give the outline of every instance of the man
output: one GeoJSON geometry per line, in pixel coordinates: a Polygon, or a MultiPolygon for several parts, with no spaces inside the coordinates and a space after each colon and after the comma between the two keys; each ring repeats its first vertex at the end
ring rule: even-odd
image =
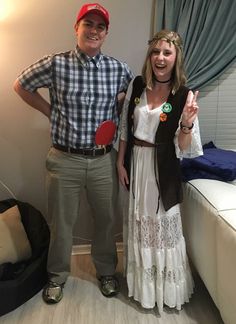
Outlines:
{"type": "Polygon", "coordinates": [[[116,295],[119,289],[117,279],[114,275],[117,263],[116,247],[113,230],[114,216],[114,208],[117,191],[117,177],[115,168],[116,152],[111,145],[104,148],[95,146],[95,133],[98,126],[105,120],[111,120],[118,124],[118,115],[117,111],[118,95],[126,91],[129,83],[133,76],[127,65],[101,53],[101,47],[108,33],[109,21],[109,12],[99,4],[84,4],[80,10],[74,27],[77,35],[77,45],[75,50],[44,57],[23,71],[14,83],[14,88],[24,101],[48,117],[51,125],[51,131],[52,147],[49,151],[46,162],[48,173],[48,211],[51,222],[51,236],[47,266],[49,277],[48,283],[43,290],[43,300],[47,303],[57,303],[63,298],[63,288],[70,271],[70,261],[72,245],[72,229],[78,215],[81,192],[85,188],[87,193],[88,201],[94,213],[95,231],[91,251],[103,295],[109,297],[116,295]],[[48,87],[50,95],[50,104],[43,98],[36,89],[48,87]]]}

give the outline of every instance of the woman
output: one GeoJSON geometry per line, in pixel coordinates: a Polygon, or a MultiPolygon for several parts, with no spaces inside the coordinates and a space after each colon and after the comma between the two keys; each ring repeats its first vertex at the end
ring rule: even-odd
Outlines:
{"type": "Polygon", "coordinates": [[[122,185],[130,187],[127,238],[124,230],[124,240],[127,240],[126,273],[129,293],[129,297],[133,296],[145,308],[153,308],[156,304],[161,313],[164,305],[181,309],[181,305],[188,301],[193,291],[193,282],[187,258],[184,238],[182,232],[180,205],[182,198],[180,166],[179,160],[183,157],[195,157],[202,154],[202,149],[197,118],[198,110],[197,98],[198,90],[194,93],[184,86],[186,79],[183,64],[182,42],[180,36],[172,31],[162,30],[156,34],[150,42],[142,72],[142,76],[132,81],[128,90],[121,117],[121,135],[120,139],[117,166],[120,181],[122,185]]]}

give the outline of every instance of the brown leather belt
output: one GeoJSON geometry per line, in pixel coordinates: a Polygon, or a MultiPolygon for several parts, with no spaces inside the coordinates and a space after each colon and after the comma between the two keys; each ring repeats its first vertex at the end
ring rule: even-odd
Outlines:
{"type": "Polygon", "coordinates": [[[69,153],[85,155],[86,156],[99,156],[104,155],[109,152],[110,152],[113,146],[112,145],[108,145],[101,148],[95,148],[87,149],[79,148],[77,149],[63,146],[59,144],[53,144],[53,147],[61,151],[69,153]]]}
{"type": "Polygon", "coordinates": [[[138,146],[149,147],[155,147],[155,144],[151,143],[141,140],[140,140],[136,138],[134,138],[134,144],[138,146]]]}

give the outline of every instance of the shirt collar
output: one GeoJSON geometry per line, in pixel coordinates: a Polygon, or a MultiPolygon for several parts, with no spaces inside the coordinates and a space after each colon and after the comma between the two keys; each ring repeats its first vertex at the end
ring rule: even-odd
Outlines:
{"type": "Polygon", "coordinates": [[[92,57],[91,57],[87,55],[83,52],[80,49],[77,44],[75,51],[75,53],[82,65],[85,67],[86,67],[89,61],[93,62],[96,66],[98,69],[100,65],[103,58],[103,54],[102,53],[98,53],[96,56],[92,57]]]}

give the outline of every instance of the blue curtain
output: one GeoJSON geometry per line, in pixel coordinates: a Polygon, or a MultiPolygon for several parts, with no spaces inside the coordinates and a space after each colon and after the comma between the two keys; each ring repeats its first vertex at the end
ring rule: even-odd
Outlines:
{"type": "Polygon", "coordinates": [[[198,89],[208,84],[220,76],[236,59],[236,0],[156,0],[156,19],[154,28],[156,32],[162,29],[170,29],[178,32],[182,37],[184,45],[185,66],[187,74],[188,80],[187,85],[193,89],[198,89]]]}

